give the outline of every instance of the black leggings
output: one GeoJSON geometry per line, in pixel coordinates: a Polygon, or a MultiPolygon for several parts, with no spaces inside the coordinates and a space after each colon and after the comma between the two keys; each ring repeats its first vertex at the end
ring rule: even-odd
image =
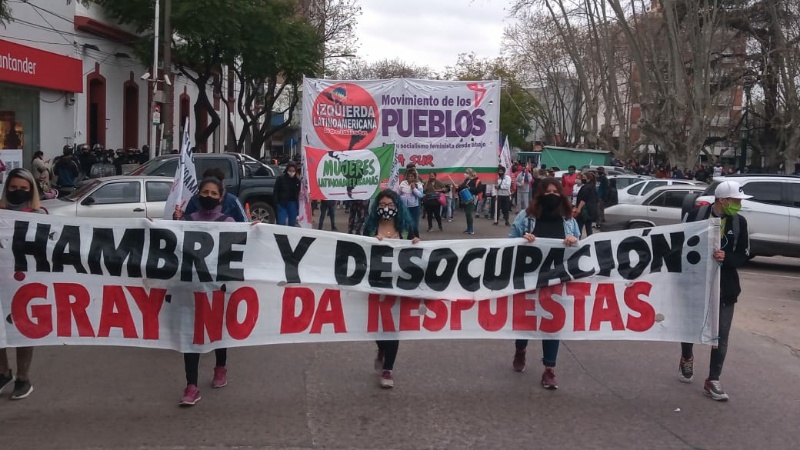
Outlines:
{"type": "Polygon", "coordinates": [[[428,228],[431,229],[433,228],[432,221],[435,218],[437,222],[439,230],[442,230],[441,205],[438,203],[433,204],[432,202],[424,205],[428,223],[428,228]]]}
{"type": "Polygon", "coordinates": [[[384,356],[383,365],[383,370],[393,370],[393,366],[398,352],[399,346],[399,340],[377,340],[376,343],[378,347],[379,351],[382,351],[384,356]]]}
{"type": "MultiPolygon", "coordinates": [[[[185,370],[187,385],[193,385],[197,386],[198,382],[198,373],[200,354],[198,353],[183,353],[184,358],[185,370]]],[[[227,358],[227,349],[225,348],[215,350],[216,366],[225,366],[227,358]]]]}

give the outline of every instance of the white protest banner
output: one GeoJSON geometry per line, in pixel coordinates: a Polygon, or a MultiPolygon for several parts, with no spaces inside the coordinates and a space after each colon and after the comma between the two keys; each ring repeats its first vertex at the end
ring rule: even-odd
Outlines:
{"type": "Polygon", "coordinates": [[[198,187],[198,183],[193,154],[189,134],[189,119],[187,118],[185,124],[184,133],[179,160],[171,189],[165,205],[163,219],[172,219],[176,206],[184,210],[188,202],[193,195],[197,193],[198,187]]]}
{"type": "Polygon", "coordinates": [[[458,178],[467,167],[487,176],[496,173],[499,129],[500,97],[500,81],[442,81],[405,79],[342,81],[305,78],[303,87],[302,128],[304,132],[303,146],[333,151],[362,150],[392,144],[396,145],[399,165],[414,163],[422,174],[429,172],[451,173],[458,178]]]}
{"type": "Polygon", "coordinates": [[[422,242],[418,244],[271,225],[106,219],[71,219],[0,210],[0,336],[0,347],[35,345],[125,345],[205,352],[214,348],[282,343],[391,339],[522,338],[650,340],[710,343],[716,335],[714,324],[718,311],[719,267],[712,257],[712,243],[719,230],[710,221],[595,235],[567,249],[557,240],[538,239],[533,245],[521,239],[422,242]]]}

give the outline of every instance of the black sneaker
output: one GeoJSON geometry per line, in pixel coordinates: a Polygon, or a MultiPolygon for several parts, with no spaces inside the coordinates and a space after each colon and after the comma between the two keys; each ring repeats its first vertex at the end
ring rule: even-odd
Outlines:
{"type": "Polygon", "coordinates": [[[704,394],[710,397],[714,400],[719,401],[726,401],[730,398],[725,392],[720,383],[719,380],[714,380],[706,379],[704,386],[704,394]]]}
{"type": "Polygon", "coordinates": [[[0,375],[0,395],[4,389],[12,383],[15,379],[13,375],[11,370],[10,369],[7,373],[1,374],[0,375]]]}
{"type": "Polygon", "coordinates": [[[679,381],[684,383],[688,383],[692,381],[693,377],[693,357],[689,358],[688,360],[681,357],[679,367],[679,381]]]}
{"type": "Polygon", "coordinates": [[[19,379],[15,381],[14,390],[10,398],[12,400],[20,400],[28,397],[33,391],[33,387],[29,380],[19,380],[19,379]]]}

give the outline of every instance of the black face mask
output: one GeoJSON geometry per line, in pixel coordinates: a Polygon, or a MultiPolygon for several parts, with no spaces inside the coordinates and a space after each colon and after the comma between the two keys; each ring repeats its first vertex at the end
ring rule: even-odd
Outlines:
{"type": "Polygon", "coordinates": [[[562,203],[562,199],[560,195],[549,194],[545,194],[540,198],[539,202],[542,207],[543,211],[548,212],[552,212],[556,210],[562,203]]]}
{"type": "Polygon", "coordinates": [[[16,205],[21,205],[28,202],[32,200],[33,195],[31,191],[17,190],[12,191],[8,191],[6,195],[6,199],[9,204],[16,205]]]}
{"type": "Polygon", "coordinates": [[[200,196],[199,199],[200,206],[205,210],[211,210],[218,206],[220,202],[219,199],[214,198],[209,196],[200,196]]]}

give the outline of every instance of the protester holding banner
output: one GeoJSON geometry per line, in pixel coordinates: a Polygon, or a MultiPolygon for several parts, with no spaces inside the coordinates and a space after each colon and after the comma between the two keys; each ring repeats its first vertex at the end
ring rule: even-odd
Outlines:
{"type": "Polygon", "coordinates": [[[431,172],[424,186],[423,192],[424,196],[424,206],[427,217],[428,225],[428,232],[433,232],[433,226],[432,224],[434,217],[437,223],[439,231],[443,231],[441,212],[442,207],[446,205],[446,199],[443,206],[442,197],[447,190],[442,182],[436,178],[436,173],[431,172]]]}
{"type": "Polygon", "coordinates": [[[475,210],[480,192],[480,182],[474,170],[470,168],[465,170],[464,180],[457,190],[460,202],[464,207],[466,218],[466,229],[464,233],[474,235],[474,218],[475,210]]]}
{"type": "Polygon", "coordinates": [[[300,177],[297,176],[297,168],[295,163],[290,161],[287,165],[283,175],[276,180],[274,187],[274,197],[277,208],[277,224],[280,225],[296,226],[299,209],[299,198],[301,187],[300,177]]]}
{"type": "MultiPolygon", "coordinates": [[[[222,214],[232,217],[235,222],[249,222],[250,218],[246,217],[246,213],[241,203],[237,197],[229,192],[225,191],[221,203],[221,210],[222,214]]],[[[199,196],[192,196],[188,201],[186,207],[183,212],[183,215],[190,215],[202,209],[199,200],[199,196]]],[[[203,174],[203,179],[211,177],[218,179],[222,184],[224,180],[224,174],[222,170],[218,168],[209,168],[203,174]]]]}
{"type": "MultiPolygon", "coordinates": [[[[179,206],[176,206],[173,216],[174,220],[180,220],[210,222],[235,222],[233,218],[220,212],[222,208],[221,201],[224,190],[222,182],[213,177],[203,178],[200,184],[197,199],[200,205],[201,209],[191,214],[183,214],[179,206]]],[[[184,353],[184,362],[187,385],[181,398],[180,405],[185,406],[192,406],[202,399],[198,385],[199,353],[184,353]]],[[[212,388],[221,388],[227,386],[227,348],[215,349],[216,362],[212,382],[212,388]]]]}
{"type": "Polygon", "coordinates": [[[423,197],[423,185],[419,180],[416,168],[406,169],[405,179],[400,184],[398,188],[398,193],[404,206],[408,209],[411,219],[410,229],[411,237],[420,237],[419,231],[420,201],[423,197]]]}
{"type": "MultiPolygon", "coordinates": [[[[520,212],[516,218],[509,234],[510,238],[524,238],[531,243],[535,243],[536,237],[562,239],[565,245],[571,246],[577,243],[580,235],[576,221],[571,216],[571,204],[560,183],[552,178],[546,178],[539,183],[532,202],[526,210],[520,212]]],[[[552,390],[557,389],[558,385],[555,376],[555,368],[560,340],[542,340],[544,371],[541,378],[541,383],[544,388],[552,390]]],[[[515,342],[516,351],[512,364],[516,372],[523,372],[526,367],[526,350],[528,341],[520,339],[515,342]]]]}
{"type": "MultiPolygon", "coordinates": [[[[18,168],[10,171],[3,186],[2,195],[0,199],[0,209],[46,214],[45,210],[40,207],[40,195],[38,191],[37,184],[32,174],[26,169],[18,168]]],[[[30,381],[29,376],[33,353],[33,347],[16,347],[17,372],[15,377],[10,367],[6,349],[0,349],[0,393],[13,381],[14,387],[10,398],[15,401],[28,397],[33,391],[33,387],[30,381]]]]}
{"type": "MultiPolygon", "coordinates": [[[[720,283],[719,334],[717,344],[711,349],[709,375],[704,384],[704,394],[717,401],[727,401],[729,397],[719,381],[727,352],[729,335],[735,308],[741,288],[737,269],[745,264],[749,259],[749,249],[750,245],[747,220],[737,213],[741,210],[741,200],[753,197],[744,193],[741,185],[734,181],[724,181],[715,188],[715,202],[711,205],[702,206],[691,214],[687,221],[702,221],[712,217],[720,218],[720,248],[714,251],[714,258],[720,265],[720,283]]],[[[679,382],[690,383],[693,378],[693,343],[682,343],[679,370],[679,382]]]]}
{"type": "MultiPolygon", "coordinates": [[[[406,239],[411,238],[413,244],[419,242],[419,238],[412,234],[412,218],[408,210],[397,193],[388,189],[380,192],[370,207],[370,211],[364,229],[364,235],[374,237],[379,240],[390,239],[406,239]]],[[[383,388],[393,388],[393,368],[399,348],[399,340],[380,340],[376,342],[378,349],[374,365],[375,370],[380,372],[379,384],[383,388]]]]}

